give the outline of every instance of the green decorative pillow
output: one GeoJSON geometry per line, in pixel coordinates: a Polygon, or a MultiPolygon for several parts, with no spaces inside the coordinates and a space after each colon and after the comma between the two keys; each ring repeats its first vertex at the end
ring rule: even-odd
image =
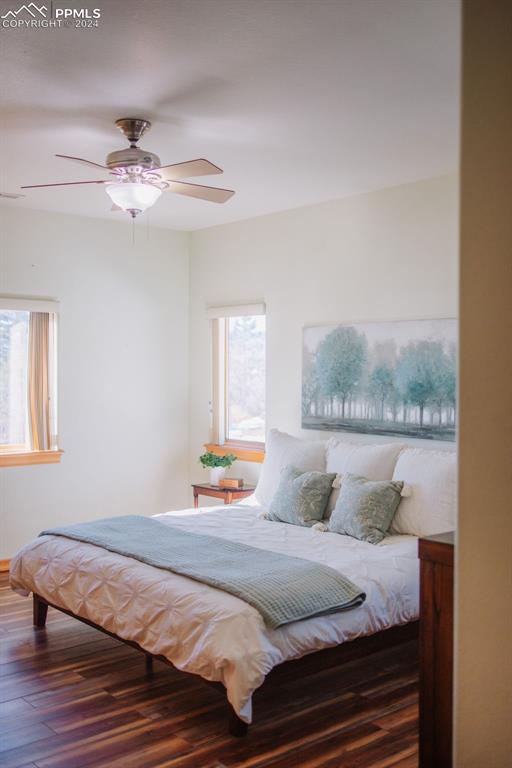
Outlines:
{"type": "Polygon", "coordinates": [[[303,471],[292,466],[285,466],[281,472],[279,484],[270,504],[267,519],[287,523],[304,526],[311,526],[323,518],[336,474],[329,474],[318,471],[303,471]]]}
{"type": "Polygon", "coordinates": [[[347,473],[342,478],[340,494],[329,521],[329,531],[349,535],[363,541],[375,544],[379,543],[386,535],[398,506],[401,498],[401,492],[404,484],[400,481],[371,481],[363,477],[347,473]]]}

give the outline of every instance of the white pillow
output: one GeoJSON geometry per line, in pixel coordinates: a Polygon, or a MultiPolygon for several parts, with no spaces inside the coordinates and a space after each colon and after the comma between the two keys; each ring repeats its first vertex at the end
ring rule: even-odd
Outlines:
{"type": "Polygon", "coordinates": [[[255,497],[262,506],[268,507],[279,484],[281,471],[285,466],[290,465],[305,471],[325,471],[325,441],[310,441],[297,438],[272,428],[267,435],[265,450],[265,456],[257,486],[255,490],[255,497]]]}
{"type": "Polygon", "coordinates": [[[401,480],[410,487],[410,495],[402,498],[391,525],[390,533],[420,535],[431,535],[454,530],[456,526],[456,499],[457,459],[455,452],[408,448],[399,455],[392,479],[401,480]]]}
{"type": "MultiPolygon", "coordinates": [[[[326,443],[326,472],[335,472],[341,475],[347,473],[362,476],[372,481],[391,480],[398,456],[404,447],[402,443],[370,444],[358,444],[346,442],[341,442],[333,438],[326,443]]],[[[331,512],[335,505],[339,494],[339,490],[332,491],[327,508],[326,516],[331,512]]]]}

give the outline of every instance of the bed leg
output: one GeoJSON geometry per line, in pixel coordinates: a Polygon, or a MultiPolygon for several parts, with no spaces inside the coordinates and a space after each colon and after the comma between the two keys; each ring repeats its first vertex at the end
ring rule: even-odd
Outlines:
{"type": "Polygon", "coordinates": [[[153,658],[151,655],[147,654],[145,656],[145,666],[146,674],[149,674],[148,675],[153,673],[153,658]]]}
{"type": "Polygon", "coordinates": [[[232,708],[229,704],[229,731],[230,735],[238,738],[246,736],[248,732],[248,724],[241,720],[232,708]]]}
{"type": "Polygon", "coordinates": [[[44,628],[46,624],[47,613],[48,609],[48,604],[37,594],[33,593],[33,623],[36,628],[44,628]]]}

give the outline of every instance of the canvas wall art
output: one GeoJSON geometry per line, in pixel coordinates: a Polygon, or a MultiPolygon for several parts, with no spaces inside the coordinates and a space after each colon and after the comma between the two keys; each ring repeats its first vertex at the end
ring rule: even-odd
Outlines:
{"type": "Polygon", "coordinates": [[[455,441],[456,419],[457,325],[454,318],[429,320],[378,322],[306,327],[303,332],[302,427],[307,429],[343,431],[449,441],[455,441]]]}

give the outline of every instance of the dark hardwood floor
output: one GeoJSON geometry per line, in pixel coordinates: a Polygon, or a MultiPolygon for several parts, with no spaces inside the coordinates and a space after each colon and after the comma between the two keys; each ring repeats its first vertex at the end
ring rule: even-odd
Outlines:
{"type": "Polygon", "coordinates": [[[415,641],[297,679],[291,673],[269,682],[255,697],[255,722],[245,740],[227,736],[225,699],[217,690],[155,661],[153,675],[147,675],[142,654],[50,608],[46,630],[32,629],[32,602],[11,592],[6,574],[0,574],[0,767],[5,768],[165,768],[417,768],[417,658],[415,641]]]}

